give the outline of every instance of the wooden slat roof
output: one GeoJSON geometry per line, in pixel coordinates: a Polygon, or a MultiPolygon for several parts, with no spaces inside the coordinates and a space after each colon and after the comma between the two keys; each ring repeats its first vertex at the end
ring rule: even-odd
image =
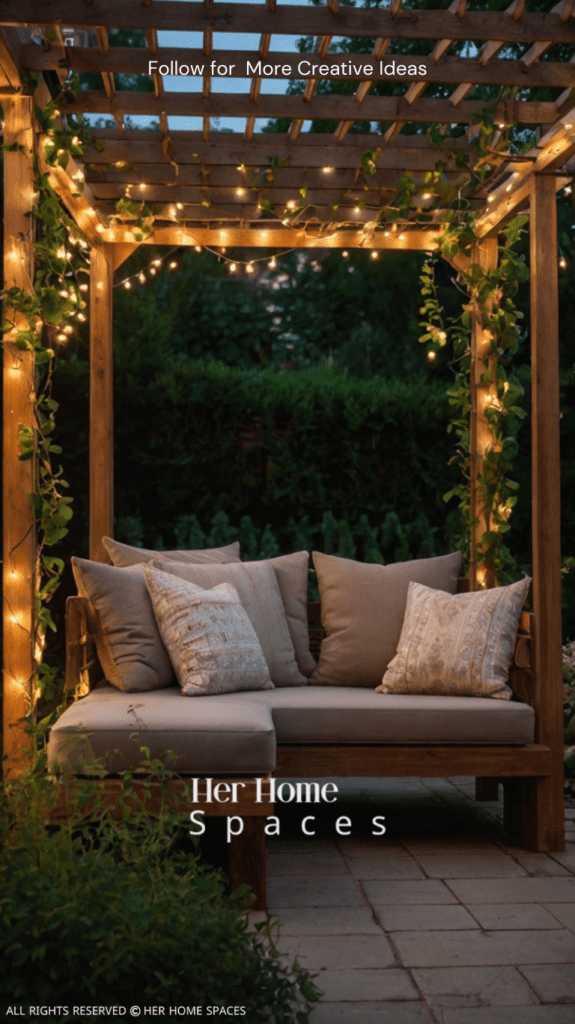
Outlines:
{"type": "MultiPolygon", "coordinates": [[[[79,114],[104,115],[113,127],[94,130],[97,145],[87,151],[84,165],[50,171],[52,181],[88,235],[130,241],[130,223],[111,223],[115,201],[123,197],[146,201],[153,215],[152,241],[169,236],[186,244],[200,233],[225,230],[267,245],[280,245],[347,237],[350,244],[397,245],[400,234],[418,249],[442,221],[431,192],[415,206],[434,210],[431,224],[421,225],[414,210],[397,233],[377,222],[382,206],[392,204],[400,177],[410,172],[425,189],[425,174],[433,171],[441,155],[423,131],[427,124],[458,131],[457,149],[464,149],[487,102],[472,95],[476,86],[491,86],[490,111],[498,124],[539,128],[539,142],[523,155],[504,146],[493,158],[495,178],[472,196],[472,204],[484,208],[484,231],[492,230],[524,202],[532,169],[556,175],[560,187],[575,149],[575,0],[560,0],[546,13],[530,13],[523,0],[514,0],[500,14],[474,10],[473,0],[455,0],[434,10],[418,10],[416,0],[391,0],[385,8],[347,7],[334,0],[315,6],[262,0],[252,3],[174,0],[3,0],[0,8],[0,94],[19,90],[21,73],[36,72],[62,82],[68,72],[98,73],[101,89],[83,89],[76,100],[60,104],[65,124],[79,114]],[[159,69],[150,76],[150,92],[122,90],[118,74],[148,74],[151,59],[168,68],[171,62],[203,66],[203,75],[187,79],[190,91],[172,91],[159,69]],[[323,92],[321,73],[301,74],[301,61],[330,65],[330,77],[346,77],[336,70],[352,60],[372,64],[376,74],[360,74],[346,96],[323,92]],[[383,64],[425,64],[425,77],[406,73],[390,77],[396,95],[377,95],[380,59],[383,64]],[[198,33],[194,48],[162,47],[157,36],[161,31],[198,33]],[[301,95],[265,91],[266,78],[303,78],[301,95]],[[141,47],[114,46],[113,29],[142,29],[141,47]],[[212,62],[236,66],[229,91],[223,91],[212,72],[212,62]],[[360,40],[361,53],[330,52],[343,36],[360,40]],[[241,118],[242,131],[216,131],[215,119],[241,118]],[[133,128],[130,119],[153,116],[159,130],[133,128]],[[285,37],[309,37],[304,54],[289,48],[285,37]],[[194,121],[194,131],[174,129],[170,120],[182,116],[194,121]],[[400,54],[403,41],[419,41],[420,56],[400,54]],[[362,175],[362,155],[373,153],[376,173],[362,175]],[[261,131],[270,118],[282,118],[283,134],[261,131]],[[466,43],[465,56],[449,53],[454,43],[466,43]],[[219,34],[226,33],[226,49],[218,49],[219,34]],[[229,48],[232,35],[238,34],[238,50],[229,48]],[[261,64],[275,66],[271,74],[261,72],[261,64]],[[75,45],[63,45],[72,34],[75,45]]],[[[456,187],[464,180],[453,159],[445,164],[444,184],[456,187]]]]}

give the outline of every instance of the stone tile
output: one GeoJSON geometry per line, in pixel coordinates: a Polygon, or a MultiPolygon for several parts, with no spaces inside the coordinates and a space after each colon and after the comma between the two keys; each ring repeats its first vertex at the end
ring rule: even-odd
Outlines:
{"type": "Polygon", "coordinates": [[[375,906],[408,904],[415,905],[442,904],[455,904],[457,900],[444,883],[437,879],[424,879],[420,880],[365,880],[362,885],[369,899],[375,906]]]}
{"type": "Polygon", "coordinates": [[[393,857],[389,856],[381,859],[355,858],[350,862],[350,869],[355,877],[362,880],[422,879],[425,877],[420,867],[410,857],[393,857]]]}
{"type": "Polygon", "coordinates": [[[466,835],[451,837],[436,836],[438,837],[405,838],[405,844],[408,850],[415,856],[426,855],[438,856],[445,855],[468,856],[501,855],[501,850],[499,846],[486,837],[479,835],[466,835]]]}
{"type": "Polygon", "coordinates": [[[318,875],[347,875],[348,871],[340,854],[335,851],[331,852],[319,852],[307,854],[283,853],[270,853],[268,863],[270,876],[299,875],[309,876],[318,875]]]}
{"type": "Polygon", "coordinates": [[[561,927],[559,921],[540,904],[514,904],[510,905],[498,904],[490,905],[473,905],[472,910],[473,915],[485,930],[531,930],[554,929],[561,927]]]}
{"type": "Polygon", "coordinates": [[[278,909],[292,907],[360,907],[366,905],[354,882],[349,876],[332,875],[318,876],[311,878],[302,878],[295,876],[271,877],[268,882],[268,904],[278,909]]]}
{"type": "MultiPolygon", "coordinates": [[[[573,964],[569,966],[558,966],[546,964],[523,967],[521,969],[522,973],[535,990],[540,999],[545,1003],[575,1003],[575,968],[573,964]]],[[[575,1009],[572,1017],[575,1019],[575,1009]]]]}
{"type": "MultiPolygon", "coordinates": [[[[434,930],[468,930],[480,927],[464,907],[460,905],[428,906],[398,905],[400,906],[383,906],[378,909],[378,916],[384,929],[389,932],[421,930],[427,932],[434,930]]],[[[432,936],[428,935],[428,940],[432,942],[432,936]]]]}
{"type": "Polygon", "coordinates": [[[421,969],[415,969],[412,974],[416,984],[434,1009],[461,1006],[498,1006],[529,1005],[538,1001],[524,979],[515,967],[479,967],[469,966],[465,967],[421,969]]]}
{"type": "Polygon", "coordinates": [[[561,904],[557,904],[553,903],[548,905],[546,908],[563,926],[575,932],[575,903],[561,904]]]}
{"type": "Polygon", "coordinates": [[[393,952],[386,937],[381,933],[379,936],[367,935],[343,935],[324,936],[320,942],[313,936],[298,939],[294,948],[296,957],[302,966],[312,970],[366,969],[380,969],[394,966],[396,962],[393,952]]]}
{"type": "MultiPolygon", "coordinates": [[[[508,1008],[502,1007],[483,1007],[477,1008],[446,1010],[444,1011],[442,1024],[510,1024],[510,1012],[508,1008]]],[[[549,1006],[522,1006],[518,1019],[521,1024],[573,1024],[573,1007],[549,1006]]]]}
{"type": "Polygon", "coordinates": [[[419,1002],[352,1002],[341,1003],[330,1002],[317,1004],[310,1015],[310,1024],[358,1024],[433,1024],[432,1018],[424,1004],[419,1002]]]}
{"type": "Polygon", "coordinates": [[[461,856],[457,854],[443,855],[418,855],[418,859],[427,875],[433,878],[508,878],[526,875],[526,871],[510,857],[502,853],[496,854],[490,853],[486,855],[473,855],[461,856]]]}
{"type": "Polygon", "coordinates": [[[575,877],[547,878],[523,877],[525,878],[490,879],[486,878],[470,879],[455,879],[449,882],[449,888],[464,904],[499,903],[526,903],[530,902],[541,903],[568,903],[575,902],[575,877]]]}
{"type": "Polygon", "coordinates": [[[382,934],[381,929],[375,921],[371,909],[364,903],[362,907],[346,907],[344,911],[338,906],[316,907],[311,914],[308,908],[270,908],[269,915],[279,920],[280,935],[295,936],[365,935],[373,936],[382,934]]]}
{"type": "Polygon", "coordinates": [[[341,852],[346,858],[374,858],[397,857],[402,856],[408,858],[409,854],[401,840],[391,838],[385,836],[361,839],[352,837],[339,839],[338,845],[341,852]]]}
{"type": "Polygon", "coordinates": [[[569,848],[562,852],[554,853],[549,856],[555,861],[573,874],[575,874],[575,847],[573,844],[569,844],[569,848]]]}
{"type": "Polygon", "coordinates": [[[418,1000],[419,996],[407,971],[395,968],[387,969],[343,969],[322,971],[313,981],[323,992],[322,1001],[333,1002],[359,1001],[418,1000]]]}
{"type": "MultiPolygon", "coordinates": [[[[549,855],[542,853],[523,852],[516,854],[516,859],[527,872],[531,875],[539,877],[554,876],[568,876],[570,872],[560,861],[549,855]]],[[[575,872],[575,857],[573,857],[573,868],[575,872]]],[[[561,854],[557,854],[556,857],[561,857],[561,854]]]]}
{"type": "Polygon", "coordinates": [[[329,840],[319,840],[312,837],[307,839],[303,838],[279,838],[268,838],[267,843],[267,849],[269,854],[285,853],[294,854],[306,854],[336,852],[336,847],[333,841],[329,840]]]}
{"type": "Polygon", "coordinates": [[[568,964],[575,961],[575,937],[566,930],[550,930],[545,933],[544,942],[540,932],[520,931],[499,931],[483,932],[478,930],[464,932],[436,931],[432,933],[412,932],[396,932],[392,936],[402,962],[407,967],[432,967],[508,965],[554,963],[568,964]]]}

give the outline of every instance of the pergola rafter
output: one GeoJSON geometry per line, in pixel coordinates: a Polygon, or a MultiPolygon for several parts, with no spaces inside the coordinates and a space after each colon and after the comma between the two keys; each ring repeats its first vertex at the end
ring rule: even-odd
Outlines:
{"type": "MultiPolygon", "coordinates": [[[[4,0],[0,13],[0,98],[5,103],[6,139],[25,146],[5,153],[5,281],[30,289],[32,273],[29,203],[35,155],[67,211],[91,244],[90,555],[102,560],[101,535],[113,533],[112,324],[113,273],[142,241],[128,214],[115,212],[115,201],[129,196],[149,207],[147,245],[255,247],[266,249],[360,248],[432,251],[450,210],[440,209],[431,187],[395,225],[378,214],[393,203],[402,177],[409,173],[422,188],[439,163],[453,194],[475,204],[477,239],[470,258],[484,268],[496,266],[498,233],[516,211],[531,211],[533,402],[533,596],[535,615],[536,706],[540,742],[551,750],[553,774],[516,780],[521,815],[529,805],[529,842],[538,849],[561,849],[561,665],[559,531],[557,250],[555,192],[567,182],[575,149],[575,1],[561,0],[546,14],[526,13],[524,0],[514,0],[503,14],[473,11],[473,0],[453,0],[448,10],[415,10],[394,0],[384,9],[340,6],[332,0],[319,7],[276,5],[275,0],[240,4],[123,0],[4,0]],[[103,88],[58,96],[63,127],[74,127],[76,114],[109,114],[111,126],[97,131],[82,160],[70,160],[66,168],[47,166],[44,147],[51,144],[35,122],[23,80],[28,72],[41,73],[36,102],[42,108],[69,71],[100,73],[103,88]],[[457,161],[430,143],[425,125],[462,126],[450,143],[463,157],[469,151],[475,124],[485,111],[501,126],[487,185],[469,190],[457,161]],[[374,74],[357,73],[355,93],[340,97],[317,89],[324,61],[331,77],[352,77],[341,70],[351,55],[330,52],[335,38],[366,39],[362,62],[374,65],[374,74]],[[162,69],[173,61],[203,66],[191,92],[169,92],[162,69]],[[524,154],[505,148],[505,127],[513,123],[538,128],[539,140],[524,154]],[[161,49],[158,34],[163,30],[199,32],[202,46],[193,50],[161,49]],[[252,51],[215,51],[214,33],[253,34],[257,41],[252,51]],[[302,95],[273,95],[262,88],[265,77],[305,78],[302,95]],[[226,93],[213,91],[214,58],[247,82],[226,93]],[[274,52],[273,36],[313,36],[311,53],[274,52]],[[152,92],[122,91],[116,74],[147,74],[152,60],[152,92]],[[146,45],[129,49],[112,45],[113,29],[140,29],[146,45]],[[284,135],[255,130],[270,117],[286,118],[290,126],[284,135]],[[425,64],[426,74],[381,70],[380,62],[425,64]],[[403,86],[403,95],[376,95],[373,86],[378,77],[403,86]],[[404,41],[421,41],[423,56],[401,56],[393,47],[404,41]],[[198,120],[199,130],[180,132],[169,122],[180,114],[198,120]],[[126,117],[155,116],[155,132],[127,126],[126,117]],[[241,118],[239,131],[215,131],[213,118],[241,118]],[[329,133],[303,131],[308,120],[330,122],[329,133]],[[567,47],[566,59],[541,60],[557,43],[567,47]],[[471,43],[471,57],[449,54],[454,43],[471,43]],[[475,87],[490,87],[491,101],[472,98],[475,87]],[[508,43],[524,49],[521,56],[501,58],[508,43]],[[372,122],[367,135],[352,131],[356,122],[372,122]],[[362,157],[370,152],[372,174],[363,172],[362,157]],[[429,95],[432,86],[444,86],[442,98],[429,95]],[[312,70],[302,72],[299,61],[306,58],[312,70]],[[402,130],[416,124],[416,135],[402,130]],[[263,64],[281,66],[268,73],[263,64]],[[423,224],[421,211],[432,212],[423,224]]],[[[33,527],[26,508],[31,466],[18,461],[18,425],[31,423],[33,361],[16,356],[9,336],[5,339],[4,484],[8,504],[4,543],[5,732],[13,761],[22,738],[20,720],[26,712],[34,661],[32,629],[34,565],[33,527]]],[[[471,412],[472,459],[471,502],[480,536],[483,512],[478,480],[485,449],[481,359],[489,340],[472,310],[472,350],[476,390],[471,412]]]]}

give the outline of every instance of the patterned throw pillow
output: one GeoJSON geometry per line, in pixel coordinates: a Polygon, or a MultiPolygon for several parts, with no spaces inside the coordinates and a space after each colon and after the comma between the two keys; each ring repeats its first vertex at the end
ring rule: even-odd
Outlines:
{"type": "Polygon", "coordinates": [[[224,693],[245,690],[265,690],[273,687],[259,641],[234,588],[228,584],[221,584],[209,591],[160,570],[144,567],[143,571],[160,631],[183,693],[191,696],[224,693]]]}
{"type": "Polygon", "coordinates": [[[531,581],[527,578],[508,586],[453,595],[410,582],[404,622],[396,654],[389,665],[377,692],[491,697],[510,699],[512,692],[507,683],[520,615],[531,581]]]}

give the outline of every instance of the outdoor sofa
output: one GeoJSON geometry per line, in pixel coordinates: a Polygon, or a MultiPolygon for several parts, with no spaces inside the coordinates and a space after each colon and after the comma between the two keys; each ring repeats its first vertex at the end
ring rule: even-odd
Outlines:
{"type": "Polygon", "coordinates": [[[256,894],[258,908],[265,907],[265,821],[274,811],[260,780],[270,777],[314,780],[328,777],[475,776],[479,795],[488,798],[500,778],[506,785],[506,825],[521,843],[538,850],[543,844],[522,788],[550,774],[550,750],[536,742],[537,720],[532,698],[530,661],[531,615],[521,610],[529,581],[465,597],[466,607],[477,608],[455,641],[467,650],[461,668],[461,650],[454,652],[451,638],[441,679],[416,666],[421,648],[442,633],[444,622],[469,588],[460,577],[460,553],[381,567],[314,552],[322,604],[307,603],[308,557],[307,551],[258,562],[240,563],[238,545],[206,552],[151,552],[105,540],[115,566],[74,559],[74,569],[80,595],[67,601],[67,686],[78,696],[52,728],[48,754],[53,771],[62,774],[60,815],[67,814],[70,795],[83,777],[94,775],[112,803],[119,792],[121,774],[138,768],[144,747],[152,759],[168,760],[178,774],[169,784],[186,817],[196,808],[209,815],[241,817],[244,831],[230,842],[230,884],[250,883],[256,894]],[[231,582],[250,621],[270,671],[255,690],[250,679],[231,692],[205,693],[179,687],[158,626],[164,627],[150,580],[173,591],[187,615],[186,595],[210,592],[231,582]],[[406,634],[406,606],[417,598],[439,603],[439,626],[427,621],[427,641],[406,634]],[[206,801],[206,785],[241,782],[230,799],[206,801]],[[505,644],[494,653],[492,639],[481,647],[481,631],[487,626],[508,632],[505,644]],[[493,657],[504,663],[505,682],[485,678],[482,667],[493,657]],[[400,638],[417,674],[401,665],[394,679],[395,654],[400,638]],[[197,778],[195,803],[183,784],[197,778]],[[395,692],[378,692],[384,674],[395,692]],[[455,685],[443,686],[455,663],[455,685]]]}

